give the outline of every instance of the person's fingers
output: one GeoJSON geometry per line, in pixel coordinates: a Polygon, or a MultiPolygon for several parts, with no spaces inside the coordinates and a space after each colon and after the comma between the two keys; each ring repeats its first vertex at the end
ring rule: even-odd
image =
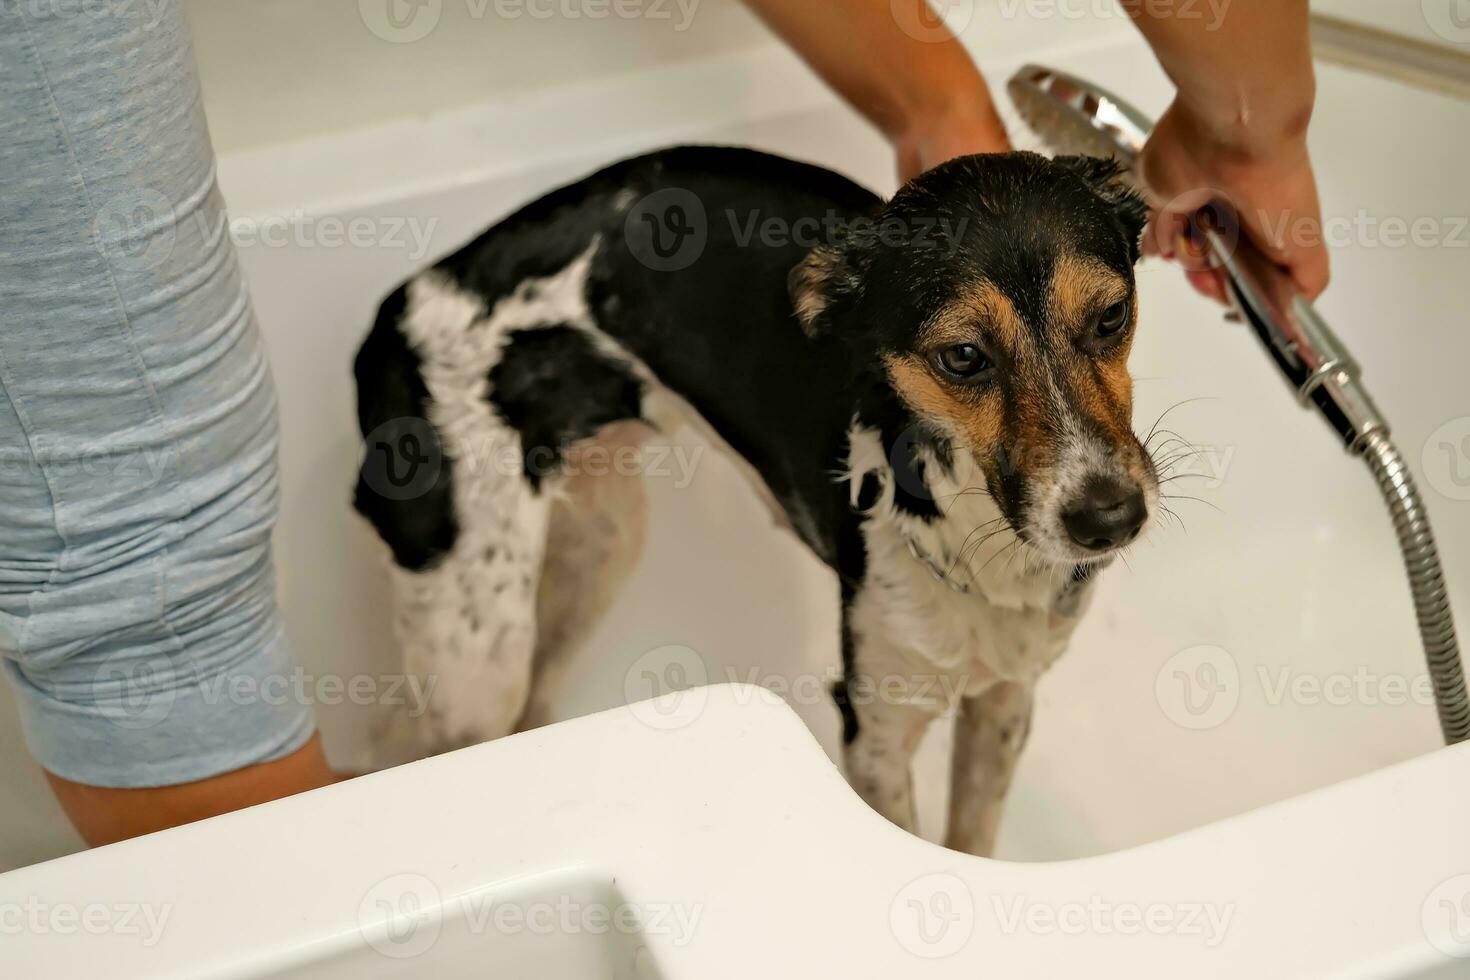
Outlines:
{"type": "Polygon", "coordinates": [[[1226,299],[1203,243],[1191,236],[1191,228],[1201,210],[1217,200],[1221,193],[1201,179],[1200,173],[1188,156],[1179,152],[1179,144],[1173,134],[1172,117],[1166,113],[1144,150],[1139,167],[1146,198],[1155,211],[1145,234],[1144,251],[1179,263],[1185,271],[1187,280],[1196,291],[1209,298],[1224,303],[1226,299]]]}
{"type": "Polygon", "coordinates": [[[1265,255],[1288,271],[1297,287],[1309,299],[1314,299],[1326,289],[1330,275],[1330,261],[1323,234],[1320,210],[1309,170],[1303,169],[1281,179],[1271,196],[1271,205],[1262,204],[1263,192],[1258,191],[1238,209],[1239,220],[1252,241],[1265,255]]]}
{"type": "Polygon", "coordinates": [[[1314,301],[1325,291],[1330,282],[1330,263],[1328,253],[1324,246],[1320,246],[1303,254],[1300,261],[1293,264],[1291,269],[1295,282],[1307,299],[1314,301]]]}
{"type": "Polygon", "coordinates": [[[1199,234],[1202,211],[1181,217],[1182,228],[1176,244],[1176,258],[1185,271],[1187,280],[1194,289],[1206,297],[1223,304],[1228,302],[1221,279],[1221,258],[1213,253],[1203,236],[1199,234]]]}
{"type": "Polygon", "coordinates": [[[1251,239],[1274,261],[1288,270],[1298,289],[1309,299],[1314,299],[1325,290],[1329,277],[1329,256],[1323,239],[1321,218],[1314,195],[1283,211],[1269,226],[1264,219],[1269,215],[1263,208],[1241,218],[1251,239]]]}
{"type": "Polygon", "coordinates": [[[1186,271],[1186,277],[1191,286],[1199,293],[1222,304],[1227,304],[1228,300],[1218,272],[1213,270],[1186,271]]]}
{"type": "Polygon", "coordinates": [[[1178,239],[1186,232],[1186,223],[1185,216],[1172,212],[1159,210],[1153,213],[1143,235],[1142,250],[1145,255],[1157,256],[1167,260],[1173,260],[1177,257],[1178,239]]]}
{"type": "Polygon", "coordinates": [[[1194,289],[1205,296],[1223,303],[1226,298],[1217,274],[1211,267],[1212,263],[1199,245],[1192,242],[1189,231],[1192,215],[1160,210],[1154,214],[1144,234],[1143,253],[1179,263],[1184,269],[1187,280],[1194,289]]]}
{"type": "MultiPolygon", "coordinates": [[[[1157,210],[1144,244],[1146,253],[1179,260],[1189,272],[1202,270],[1209,264],[1197,249],[1176,246],[1200,209],[1222,201],[1236,214],[1240,234],[1246,235],[1269,259],[1286,269],[1302,294],[1313,300],[1325,290],[1330,277],[1330,259],[1325,244],[1315,184],[1305,151],[1284,161],[1233,171],[1225,177],[1210,176],[1177,139],[1167,115],[1145,149],[1140,168],[1150,202],[1157,210]]],[[[1204,294],[1217,297],[1222,294],[1214,277],[1191,277],[1191,282],[1204,294]]]]}

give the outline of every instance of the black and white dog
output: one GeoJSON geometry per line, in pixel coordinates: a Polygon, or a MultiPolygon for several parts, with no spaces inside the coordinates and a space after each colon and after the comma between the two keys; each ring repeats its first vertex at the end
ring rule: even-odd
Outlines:
{"type": "Polygon", "coordinates": [[[687,420],[744,463],[757,489],[830,569],[841,592],[843,679],[835,687],[851,784],[874,808],[904,828],[914,826],[909,762],[928,723],[953,708],[957,714],[948,844],[976,854],[992,849],[1002,799],[1028,729],[1034,684],[1063,650],[1086,600],[1090,575],[1136,538],[1159,502],[1155,465],[1131,427],[1131,382],[1126,365],[1137,316],[1133,273],[1146,209],[1105,161],[1020,154],[962,157],[913,179],[887,202],[829,170],[738,148],[682,147],[624,161],[542,197],[390,294],[355,362],[360,418],[368,452],[354,502],[393,551],[394,629],[409,671],[439,680],[417,733],[430,751],[477,742],[543,722],[554,675],[636,557],[643,515],[637,475],[587,476],[566,464],[590,445],[631,446],[687,420]],[[886,678],[951,677],[948,699],[896,697],[886,678]],[[486,459],[511,446],[514,467],[486,459]]]}

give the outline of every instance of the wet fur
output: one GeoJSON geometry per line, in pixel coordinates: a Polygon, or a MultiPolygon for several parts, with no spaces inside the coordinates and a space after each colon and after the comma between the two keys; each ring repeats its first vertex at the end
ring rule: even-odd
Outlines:
{"type": "Polygon", "coordinates": [[[933,719],[958,712],[950,842],[978,854],[993,847],[1000,803],[1029,724],[1032,688],[1071,636],[1100,556],[1071,556],[1053,538],[1057,500],[1101,467],[1148,485],[1153,467],[1131,432],[1125,346],[1105,352],[1074,345],[1105,298],[1131,295],[1142,204],[1115,185],[1108,164],[1079,159],[1051,162],[1030,154],[965,158],[925,174],[887,203],[831,171],[743,149],[683,147],[623,162],[542,197],[392,293],[356,359],[359,417],[370,451],[406,467],[427,441],[443,460],[434,478],[406,500],[383,494],[366,467],[354,501],[393,553],[394,631],[409,670],[438,678],[429,712],[416,723],[419,744],[432,751],[473,743],[546,721],[550,681],[636,557],[643,506],[636,478],[568,478],[564,461],[600,441],[634,447],[650,433],[690,422],[743,465],[756,491],[829,568],[842,595],[843,678],[833,693],[844,723],[848,777],[865,800],[902,827],[914,826],[908,761],[933,719]],[[703,249],[678,268],[660,268],[660,212],[645,207],[670,189],[702,211],[703,249]],[[934,372],[933,350],[973,335],[1014,368],[992,388],[956,386],[934,372]],[[751,219],[824,228],[820,242],[746,238],[751,219]]]}

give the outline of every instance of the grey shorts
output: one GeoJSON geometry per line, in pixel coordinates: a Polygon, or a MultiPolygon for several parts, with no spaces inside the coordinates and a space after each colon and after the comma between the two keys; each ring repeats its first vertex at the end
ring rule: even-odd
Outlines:
{"type": "Polygon", "coordinates": [[[278,495],[276,406],[269,368],[225,221],[184,12],[174,0],[104,3],[81,0],[0,0],[0,662],[17,699],[29,748],[43,767],[66,780],[111,787],[158,786],[200,779],[289,754],[314,730],[309,706],[288,696],[291,659],[276,603],[270,547],[278,495]]]}

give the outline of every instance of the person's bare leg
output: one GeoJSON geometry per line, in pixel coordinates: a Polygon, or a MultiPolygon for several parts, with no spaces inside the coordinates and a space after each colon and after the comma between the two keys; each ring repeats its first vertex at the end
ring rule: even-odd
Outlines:
{"type": "Polygon", "coordinates": [[[89,845],[98,846],[191,822],[324,786],[340,779],[327,765],[319,735],[314,735],[304,746],[279,760],[253,765],[223,775],[174,786],[122,789],[93,786],[66,780],[47,772],[48,782],[70,821],[89,845]]]}
{"type": "Polygon", "coordinates": [[[100,844],[322,785],[332,779],[315,740],[310,698],[291,696],[296,665],[278,608],[270,542],[279,507],[277,408],[265,351],[230,237],[181,0],[156,0],[117,17],[59,16],[41,5],[0,3],[0,202],[0,321],[0,675],[14,696],[26,743],[84,838],[100,844]]]}

